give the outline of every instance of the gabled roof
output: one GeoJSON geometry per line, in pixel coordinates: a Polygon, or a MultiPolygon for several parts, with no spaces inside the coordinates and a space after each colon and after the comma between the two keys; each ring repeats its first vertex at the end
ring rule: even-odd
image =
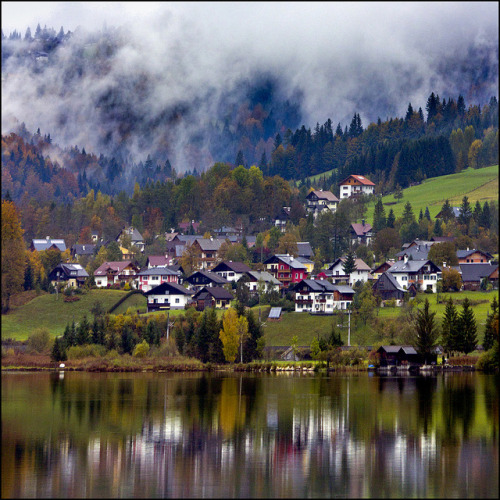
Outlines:
{"type": "Polygon", "coordinates": [[[479,282],[485,277],[489,277],[492,272],[499,266],[487,263],[467,263],[465,264],[461,264],[459,265],[461,272],[463,282],[479,282]]]}
{"type": "Polygon", "coordinates": [[[97,245],[93,244],[76,244],[71,247],[71,249],[72,253],[76,255],[92,255],[97,247],[97,245]]]}
{"type": "Polygon", "coordinates": [[[324,292],[332,292],[337,291],[344,294],[354,294],[355,292],[350,286],[346,285],[335,285],[326,280],[303,279],[298,283],[294,286],[294,291],[300,288],[303,283],[313,292],[323,293],[324,292]]]}
{"type": "Polygon", "coordinates": [[[167,266],[171,259],[170,258],[163,255],[157,255],[153,256],[149,256],[147,259],[147,263],[154,267],[161,266],[167,266]]]}
{"type": "Polygon", "coordinates": [[[387,279],[394,289],[399,291],[406,292],[403,288],[397,281],[391,273],[385,270],[379,278],[376,283],[384,279],[387,279]]]}
{"type": "Polygon", "coordinates": [[[171,275],[169,276],[175,275],[179,276],[181,272],[177,272],[169,269],[165,267],[155,267],[151,268],[148,268],[144,269],[137,273],[137,276],[166,276],[171,275]]]}
{"type": "MultiPolygon", "coordinates": [[[[361,259],[356,257],[355,262],[356,266],[356,270],[361,271],[366,271],[371,272],[371,268],[361,259]]],[[[334,267],[340,263],[344,263],[346,259],[345,257],[338,257],[333,263],[328,266],[328,270],[332,270],[334,267]]]]}
{"type": "Polygon", "coordinates": [[[224,288],[217,286],[215,287],[204,287],[193,296],[194,301],[201,296],[207,294],[211,296],[217,300],[223,300],[225,299],[230,300],[234,299],[234,296],[224,288]]]}
{"type": "Polygon", "coordinates": [[[200,275],[204,277],[210,281],[214,283],[220,284],[224,284],[228,283],[228,280],[227,280],[218,274],[214,272],[202,270],[198,270],[185,279],[190,283],[192,283],[194,277],[198,275],[200,275]]]}
{"type": "Polygon", "coordinates": [[[440,268],[430,260],[408,260],[407,262],[401,261],[396,262],[389,268],[387,272],[392,273],[415,273],[419,272],[421,268],[425,266],[429,262],[433,268],[439,272],[440,272],[440,268]]]}
{"type": "Polygon", "coordinates": [[[52,270],[50,274],[55,273],[53,272],[60,268],[67,277],[77,277],[84,278],[89,276],[87,272],[80,264],[66,263],[61,263],[52,270]]]}
{"type": "Polygon", "coordinates": [[[296,269],[300,269],[307,270],[306,266],[296,259],[291,256],[287,254],[275,254],[265,261],[264,264],[272,263],[276,260],[282,261],[284,263],[290,266],[291,268],[296,269]]]}
{"type": "Polygon", "coordinates": [[[66,249],[66,245],[64,239],[52,239],[48,237],[44,239],[33,239],[31,245],[35,250],[40,251],[46,250],[53,246],[53,245],[63,253],[66,249]]]}
{"type": "Polygon", "coordinates": [[[124,228],[117,237],[116,240],[118,240],[122,234],[127,234],[131,236],[131,241],[134,242],[143,242],[143,238],[139,231],[136,228],[132,227],[127,227],[129,228],[124,228]]]}
{"type": "Polygon", "coordinates": [[[355,179],[359,182],[364,185],[375,186],[375,184],[365,177],[361,175],[357,175],[354,174],[350,175],[338,184],[340,185],[344,184],[351,177],[355,179]]]}
{"type": "Polygon", "coordinates": [[[456,252],[457,258],[465,258],[477,252],[483,255],[489,259],[492,259],[492,255],[487,252],[481,251],[483,250],[473,249],[469,249],[465,250],[457,250],[456,252]]]}
{"type": "Polygon", "coordinates": [[[194,241],[198,242],[199,245],[202,251],[218,251],[224,239],[214,239],[198,238],[194,241]]]}
{"type": "Polygon", "coordinates": [[[244,263],[240,262],[226,261],[222,261],[224,262],[219,263],[216,267],[212,269],[212,272],[216,272],[215,273],[228,270],[239,273],[243,273],[247,272],[251,270],[249,266],[244,263]]]}
{"type": "MultiPolygon", "coordinates": [[[[266,283],[271,283],[276,285],[280,285],[282,283],[272,275],[269,273],[265,271],[248,271],[244,274],[250,278],[250,281],[259,281],[259,279],[261,279],[266,283]]],[[[239,279],[243,279],[245,277],[243,277],[239,279]]]]}
{"type": "Polygon", "coordinates": [[[385,351],[387,353],[391,353],[395,354],[400,350],[402,346],[391,345],[387,345],[385,346],[381,346],[377,351],[377,352],[381,351],[385,351]]]}
{"type": "Polygon", "coordinates": [[[95,270],[94,275],[107,275],[108,270],[118,274],[122,272],[125,268],[131,265],[136,268],[135,264],[134,264],[129,259],[125,261],[117,261],[105,262],[95,270]]]}
{"type": "Polygon", "coordinates": [[[387,269],[386,270],[390,268],[394,262],[391,263],[386,261],[378,266],[376,268],[372,269],[371,273],[374,274],[378,273],[383,268],[387,269]]]}
{"type": "Polygon", "coordinates": [[[429,246],[425,245],[417,245],[419,246],[414,246],[406,248],[406,249],[401,251],[396,254],[397,258],[406,256],[410,257],[411,256],[413,260],[427,260],[430,248],[429,246]]]}
{"type": "Polygon", "coordinates": [[[183,286],[176,283],[170,283],[166,282],[159,285],[144,293],[144,295],[161,295],[168,291],[170,295],[175,294],[191,295],[193,293],[183,286]]]}
{"type": "Polygon", "coordinates": [[[339,202],[339,200],[333,193],[329,191],[317,190],[313,190],[305,197],[309,199],[309,198],[313,197],[310,195],[314,195],[319,199],[320,199],[328,201],[339,202]]]}
{"type": "Polygon", "coordinates": [[[310,242],[297,242],[297,247],[298,255],[304,257],[313,257],[314,253],[310,244],[310,242]]]}
{"type": "Polygon", "coordinates": [[[372,230],[372,226],[369,224],[365,223],[364,225],[361,223],[353,223],[352,222],[351,227],[358,237],[359,236],[363,236],[365,235],[372,230]]]}

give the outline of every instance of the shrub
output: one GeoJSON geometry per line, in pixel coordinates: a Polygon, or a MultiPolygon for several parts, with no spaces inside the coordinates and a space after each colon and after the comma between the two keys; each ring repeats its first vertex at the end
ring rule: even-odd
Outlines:
{"type": "Polygon", "coordinates": [[[63,299],[64,302],[75,302],[80,300],[80,297],[75,295],[73,296],[67,296],[65,295],[63,299]]]}
{"type": "Polygon", "coordinates": [[[128,291],[132,290],[131,289],[131,287],[129,283],[129,282],[126,282],[123,288],[123,290],[128,291]]]}
{"type": "Polygon", "coordinates": [[[87,344],[80,346],[72,346],[67,349],[67,359],[71,360],[82,359],[88,357],[100,357],[104,356],[105,352],[105,347],[101,345],[95,344],[87,344]]]}
{"type": "Polygon", "coordinates": [[[148,355],[150,348],[149,344],[144,339],[143,341],[135,346],[133,353],[133,357],[142,358],[146,357],[148,355]]]}
{"type": "Polygon", "coordinates": [[[175,340],[171,335],[167,340],[161,343],[159,347],[154,349],[154,355],[158,357],[173,357],[179,354],[175,340]]]}
{"type": "Polygon", "coordinates": [[[498,343],[495,343],[493,347],[480,355],[475,366],[477,370],[481,370],[490,373],[498,372],[499,368],[499,352],[498,343]]]}
{"type": "Polygon", "coordinates": [[[51,341],[49,330],[45,328],[38,328],[33,330],[27,341],[28,351],[33,352],[41,353],[49,349],[51,341]]]}

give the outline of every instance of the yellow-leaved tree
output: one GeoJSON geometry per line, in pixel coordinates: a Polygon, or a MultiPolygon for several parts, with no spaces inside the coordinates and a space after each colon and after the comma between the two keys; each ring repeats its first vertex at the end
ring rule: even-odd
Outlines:
{"type": "Polygon", "coordinates": [[[238,316],[236,310],[233,308],[229,308],[225,313],[223,317],[223,327],[220,331],[219,336],[223,345],[223,351],[226,361],[230,362],[234,362],[238,351],[239,340],[238,329],[238,316]]]}
{"type": "Polygon", "coordinates": [[[23,238],[23,232],[16,207],[12,201],[2,200],[1,219],[1,285],[2,307],[2,313],[7,312],[9,309],[11,296],[16,293],[22,291],[24,282],[24,273],[26,264],[25,253],[25,244],[23,238]]]}

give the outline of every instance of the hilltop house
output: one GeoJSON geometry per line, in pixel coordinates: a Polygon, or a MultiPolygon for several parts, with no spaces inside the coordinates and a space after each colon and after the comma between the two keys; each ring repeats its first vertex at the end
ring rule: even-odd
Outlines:
{"type": "Polygon", "coordinates": [[[71,247],[70,253],[73,259],[79,260],[83,257],[92,257],[97,250],[97,244],[76,244],[71,247]]]}
{"type": "Polygon", "coordinates": [[[334,285],[326,280],[303,279],[294,286],[295,296],[295,312],[306,312],[320,314],[333,314],[334,310],[348,308],[352,300],[355,293],[351,287],[344,285],[334,285]]]}
{"type": "Polygon", "coordinates": [[[267,271],[275,278],[280,281],[281,285],[285,288],[292,284],[297,283],[303,279],[306,279],[308,274],[306,266],[292,256],[287,254],[276,254],[268,258],[264,263],[267,271]]]}
{"type": "MultiPolygon", "coordinates": [[[[141,253],[144,252],[145,243],[142,236],[139,231],[135,228],[131,226],[123,229],[115,239],[121,246],[123,246],[122,241],[125,236],[130,236],[132,246],[136,247],[141,253]]],[[[123,254],[123,249],[122,252],[123,254]]]]}
{"type": "Polygon", "coordinates": [[[371,273],[372,277],[376,280],[386,271],[394,264],[394,260],[390,259],[390,260],[383,263],[373,269],[372,269],[371,273]]]}
{"type": "Polygon", "coordinates": [[[192,244],[198,251],[200,255],[200,263],[201,269],[210,270],[215,266],[221,244],[223,243],[224,239],[202,238],[196,238],[192,244]]]}
{"type": "Polygon", "coordinates": [[[486,252],[480,250],[467,248],[466,250],[457,250],[456,253],[458,260],[459,266],[460,264],[475,263],[491,263],[492,255],[486,252]]]}
{"type": "Polygon", "coordinates": [[[89,277],[87,272],[80,264],[60,263],[49,274],[48,278],[52,285],[60,284],[62,282],[66,282],[66,286],[77,288],[83,285],[87,277],[89,277]]]}
{"type": "Polygon", "coordinates": [[[247,285],[251,293],[253,294],[258,292],[258,285],[260,280],[264,284],[265,288],[265,292],[269,292],[274,291],[279,292],[281,284],[279,280],[269,273],[265,271],[253,271],[249,270],[237,281],[247,285]]]}
{"type": "Polygon", "coordinates": [[[184,309],[190,300],[192,292],[177,283],[170,282],[165,282],[143,293],[147,298],[147,308],[148,312],[164,309],[184,309]]]}
{"type": "Polygon", "coordinates": [[[287,223],[290,219],[290,215],[291,207],[282,207],[282,208],[277,216],[276,215],[275,221],[275,225],[281,232],[285,232],[286,230],[286,225],[287,223]]]}
{"type": "Polygon", "coordinates": [[[365,177],[361,175],[351,175],[339,183],[340,187],[340,199],[348,198],[362,194],[369,195],[374,193],[374,188],[375,184],[365,177]]]}
{"type": "Polygon", "coordinates": [[[333,214],[336,210],[339,202],[339,200],[334,194],[329,191],[317,190],[311,190],[306,197],[306,209],[308,213],[312,213],[315,219],[318,215],[318,214],[329,209],[333,214]]]}
{"type": "Polygon", "coordinates": [[[113,261],[109,262],[105,262],[94,271],[94,279],[97,287],[104,288],[116,283],[127,282],[134,287],[135,283],[136,275],[139,270],[138,266],[131,261],[113,261]]]}

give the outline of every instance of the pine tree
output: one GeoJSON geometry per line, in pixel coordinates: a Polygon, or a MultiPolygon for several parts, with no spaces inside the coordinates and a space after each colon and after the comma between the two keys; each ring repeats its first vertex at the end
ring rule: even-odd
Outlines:
{"type": "Polygon", "coordinates": [[[381,198],[378,199],[375,205],[374,212],[373,225],[372,227],[374,232],[378,232],[386,227],[386,221],[385,210],[381,198]]]}
{"type": "Polygon", "coordinates": [[[90,326],[87,319],[85,315],[84,316],[82,320],[78,326],[76,330],[76,344],[79,345],[84,345],[89,343],[89,334],[90,326]]]}
{"type": "Polygon", "coordinates": [[[434,224],[433,231],[434,236],[443,236],[443,232],[441,223],[439,219],[436,219],[434,224]]]}
{"type": "Polygon", "coordinates": [[[133,331],[129,325],[124,325],[121,336],[121,349],[124,354],[131,354],[135,346],[133,335],[133,331]]]}
{"type": "Polygon", "coordinates": [[[351,272],[352,273],[357,269],[354,254],[352,251],[349,251],[343,263],[342,267],[344,274],[350,276],[351,272]]]}
{"type": "Polygon", "coordinates": [[[392,208],[391,208],[387,217],[387,221],[386,224],[388,228],[394,228],[395,220],[395,216],[392,208]]]}
{"type": "Polygon", "coordinates": [[[480,218],[481,218],[482,210],[479,200],[477,200],[475,205],[474,208],[472,217],[476,224],[479,224],[480,218]]]}
{"type": "Polygon", "coordinates": [[[67,357],[64,339],[60,337],[56,337],[53,347],[51,355],[51,359],[57,362],[64,361],[68,358],[67,357]]]}
{"type": "Polygon", "coordinates": [[[496,337],[495,332],[495,321],[498,322],[498,303],[495,295],[491,304],[492,311],[488,314],[486,322],[483,344],[484,351],[486,351],[492,348],[496,337]]]}
{"type": "Polygon", "coordinates": [[[454,219],[454,215],[453,210],[450,204],[448,199],[446,199],[445,202],[442,207],[440,212],[441,216],[440,218],[446,222],[450,220],[454,219]]]}
{"type": "Polygon", "coordinates": [[[461,203],[460,212],[458,219],[459,223],[464,225],[468,228],[470,222],[472,218],[472,212],[469,201],[467,196],[464,196],[461,203]]]}
{"type": "Polygon", "coordinates": [[[235,166],[243,166],[245,165],[243,153],[240,149],[237,154],[235,162],[235,166]]]}
{"type": "Polygon", "coordinates": [[[424,216],[423,217],[423,213],[422,209],[420,209],[418,221],[420,223],[422,220],[424,216]]]}
{"type": "Polygon", "coordinates": [[[402,224],[411,224],[412,222],[416,222],[412,207],[410,202],[409,201],[404,205],[404,210],[402,216],[402,224]]]}
{"type": "Polygon", "coordinates": [[[487,201],[486,200],[483,206],[481,215],[479,221],[479,225],[487,229],[489,229],[491,224],[491,218],[489,205],[487,201]]]}
{"type": "Polygon", "coordinates": [[[431,221],[430,213],[428,207],[429,206],[426,206],[425,213],[424,212],[424,217],[429,221],[431,221]]]}
{"type": "Polygon", "coordinates": [[[459,333],[458,350],[467,354],[475,350],[477,345],[477,325],[474,314],[471,307],[469,299],[465,298],[462,306],[462,310],[459,316],[459,333]]]}
{"type": "Polygon", "coordinates": [[[415,330],[416,328],[415,337],[415,347],[418,353],[424,356],[424,361],[427,365],[427,361],[432,353],[437,343],[438,333],[438,329],[434,318],[437,313],[429,311],[429,302],[426,297],[423,309],[417,311],[416,321],[415,330]]]}
{"type": "Polygon", "coordinates": [[[450,297],[446,304],[446,306],[441,326],[443,347],[448,354],[452,351],[459,350],[457,345],[459,332],[458,333],[459,323],[459,319],[458,314],[451,297],[450,297]]]}

